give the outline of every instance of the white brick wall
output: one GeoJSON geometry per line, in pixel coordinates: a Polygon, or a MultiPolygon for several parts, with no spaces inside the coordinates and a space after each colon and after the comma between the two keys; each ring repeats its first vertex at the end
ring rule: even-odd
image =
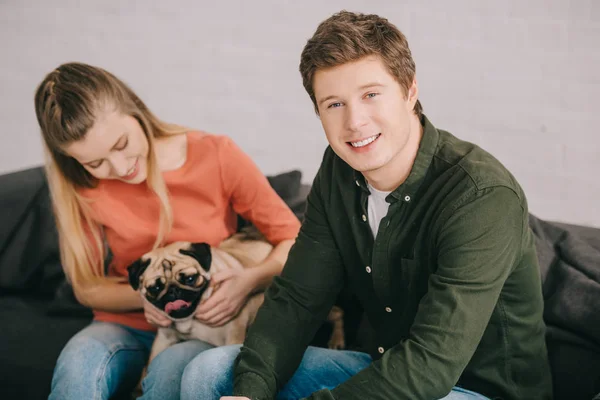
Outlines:
{"type": "Polygon", "coordinates": [[[484,146],[513,171],[527,192],[532,213],[545,218],[600,227],[600,131],[600,0],[513,0],[481,2],[477,0],[412,2],[406,1],[248,1],[226,2],[182,0],[171,3],[160,1],[105,1],[81,2],[73,0],[37,1],[0,0],[0,174],[42,163],[41,148],[33,110],[33,91],[43,75],[62,62],[74,60],[105,66],[131,85],[161,118],[233,137],[248,152],[267,175],[294,168],[302,169],[306,183],[312,180],[327,142],[303,87],[297,67],[303,45],[320,21],[339,9],[380,13],[399,26],[408,37],[416,62],[425,114],[439,127],[484,146]]]}

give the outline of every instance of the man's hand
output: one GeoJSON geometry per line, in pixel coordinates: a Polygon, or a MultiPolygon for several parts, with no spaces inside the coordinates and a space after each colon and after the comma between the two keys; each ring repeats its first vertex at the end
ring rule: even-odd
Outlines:
{"type": "Polygon", "coordinates": [[[196,318],[207,325],[215,327],[221,326],[228,322],[237,315],[255,286],[255,279],[251,269],[240,270],[242,271],[228,270],[222,271],[214,274],[211,280],[216,284],[220,283],[220,287],[204,302],[199,305],[195,314],[196,318]]]}

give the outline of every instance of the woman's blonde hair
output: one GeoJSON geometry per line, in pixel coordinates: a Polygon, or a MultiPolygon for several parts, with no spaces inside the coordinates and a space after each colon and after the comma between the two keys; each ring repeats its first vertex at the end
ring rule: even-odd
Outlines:
{"type": "Polygon", "coordinates": [[[156,118],[142,101],[126,84],[104,69],[81,63],[64,63],[48,74],[38,86],[35,95],[35,109],[45,146],[47,176],[58,230],[62,265],[69,280],[75,285],[91,283],[96,280],[107,279],[104,270],[106,251],[101,227],[92,218],[88,201],[78,193],[77,189],[97,187],[98,181],[79,163],[64,152],[65,146],[82,139],[94,124],[98,114],[113,106],[116,111],[135,118],[141,125],[149,144],[147,185],[159,200],[161,209],[158,234],[153,247],[161,245],[172,224],[172,212],[165,183],[158,168],[154,150],[155,139],[169,135],[186,132],[183,127],[165,123],[156,118]]]}

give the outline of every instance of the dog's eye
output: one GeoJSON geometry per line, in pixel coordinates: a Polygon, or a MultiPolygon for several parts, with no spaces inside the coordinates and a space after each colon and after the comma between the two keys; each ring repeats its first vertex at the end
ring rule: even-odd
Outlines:
{"type": "Polygon", "coordinates": [[[198,274],[194,274],[194,275],[187,276],[183,275],[180,277],[180,283],[185,284],[183,285],[191,286],[195,284],[197,280],[199,275],[198,274]]]}
{"type": "Polygon", "coordinates": [[[151,295],[156,296],[161,292],[164,286],[162,282],[161,281],[157,281],[154,285],[147,288],[147,290],[151,295]]]}

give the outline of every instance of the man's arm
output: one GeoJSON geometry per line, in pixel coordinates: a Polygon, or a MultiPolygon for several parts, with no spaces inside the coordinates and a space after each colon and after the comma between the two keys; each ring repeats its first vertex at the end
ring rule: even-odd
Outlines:
{"type": "Polygon", "coordinates": [[[521,240],[524,227],[524,211],[516,194],[508,188],[495,188],[477,192],[455,210],[449,210],[450,217],[442,224],[436,241],[437,245],[438,270],[430,276],[427,293],[422,299],[408,338],[385,352],[382,358],[335,389],[316,392],[308,399],[381,399],[410,400],[442,398],[449,393],[476,350],[496,304],[501,290],[521,251],[521,240]]]}
{"type": "Polygon", "coordinates": [[[265,294],[265,301],[249,331],[247,338],[236,361],[234,379],[234,395],[246,396],[252,399],[266,399],[275,398],[276,393],[291,377],[297,368],[310,341],[328,313],[343,285],[344,277],[341,258],[329,226],[322,198],[319,174],[317,174],[308,198],[305,218],[295,243],[290,252],[281,276],[276,276],[265,294]]]}

